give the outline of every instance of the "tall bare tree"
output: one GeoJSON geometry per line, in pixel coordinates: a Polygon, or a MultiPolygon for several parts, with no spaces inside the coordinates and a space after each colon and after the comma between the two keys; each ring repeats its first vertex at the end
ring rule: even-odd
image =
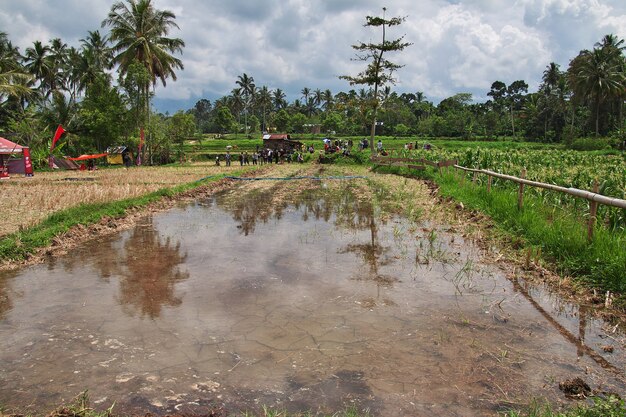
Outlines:
{"type": "Polygon", "coordinates": [[[380,87],[386,84],[396,84],[392,74],[403,66],[396,64],[383,57],[385,53],[399,52],[412,44],[404,41],[404,36],[391,40],[386,40],[386,31],[387,27],[397,26],[406,20],[404,17],[385,18],[386,8],[383,8],[383,17],[367,16],[365,27],[380,27],[382,32],[382,39],[380,43],[362,42],[352,46],[357,52],[354,60],[368,62],[366,69],[354,76],[346,75],[338,77],[349,81],[350,85],[367,85],[374,89],[371,101],[372,122],[371,127],[370,147],[373,155],[374,149],[374,141],[377,118],[377,112],[380,106],[379,96],[378,91],[380,87]]]}

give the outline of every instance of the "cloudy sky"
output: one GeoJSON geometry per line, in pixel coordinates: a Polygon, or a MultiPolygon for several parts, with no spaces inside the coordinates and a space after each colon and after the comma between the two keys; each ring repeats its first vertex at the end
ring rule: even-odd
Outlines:
{"type": "MultiPolygon", "coordinates": [[[[436,102],[459,92],[472,92],[476,101],[483,101],[493,81],[500,80],[508,84],[520,78],[528,82],[532,91],[536,89],[544,69],[552,60],[566,70],[569,61],[582,49],[589,49],[606,34],[612,33],[626,39],[626,0],[396,0],[384,2],[369,0],[152,0],[156,8],[173,11],[180,28],[170,35],[184,39],[186,45],[182,58],[185,69],[179,72],[177,81],[157,87],[155,105],[161,112],[190,108],[200,98],[215,99],[227,94],[234,88],[238,76],[245,73],[253,77],[258,87],[282,88],[290,101],[300,97],[302,88],[330,90],[334,93],[351,89],[346,81],[337,79],[339,75],[356,74],[364,65],[350,60],[355,56],[350,46],[358,41],[380,42],[380,32],[363,26],[366,15],[380,15],[383,6],[387,7],[387,16],[406,16],[406,22],[388,32],[390,38],[402,36],[414,44],[403,52],[389,55],[392,61],[405,65],[397,74],[398,84],[393,88],[399,92],[423,91],[428,99],[436,102]]],[[[0,0],[0,27],[22,51],[36,40],[47,41],[58,36],[70,45],[78,46],[89,30],[99,29],[112,4],[112,0],[0,0]]]]}

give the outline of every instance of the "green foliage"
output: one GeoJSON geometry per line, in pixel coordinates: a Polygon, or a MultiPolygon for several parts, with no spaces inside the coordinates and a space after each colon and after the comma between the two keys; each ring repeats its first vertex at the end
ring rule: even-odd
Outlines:
{"type": "Polygon", "coordinates": [[[292,130],[297,133],[304,133],[305,131],[305,126],[304,126],[308,121],[307,117],[303,114],[301,113],[297,113],[292,116],[291,115],[290,122],[291,130],[292,130]]]}
{"type": "Polygon", "coordinates": [[[291,119],[288,112],[283,108],[276,113],[272,119],[272,122],[275,127],[277,132],[287,132],[290,128],[290,123],[291,119]]]}
{"type": "Polygon", "coordinates": [[[98,77],[87,89],[86,95],[80,106],[79,117],[83,132],[80,149],[76,149],[76,155],[89,152],[94,150],[103,151],[108,147],[119,143],[124,133],[128,131],[128,113],[124,101],[116,88],[111,86],[105,77],[98,77]]]}
{"type": "Polygon", "coordinates": [[[196,124],[194,116],[191,114],[187,114],[179,111],[169,118],[169,134],[172,140],[177,144],[182,145],[184,140],[192,138],[196,131],[196,124]]]}
{"type": "Polygon", "coordinates": [[[574,140],[568,148],[579,151],[590,151],[595,150],[610,149],[611,145],[610,140],[606,140],[597,138],[580,138],[574,140]]]}
{"type": "Polygon", "coordinates": [[[220,106],[217,111],[217,117],[215,123],[221,133],[226,133],[231,132],[235,129],[236,121],[229,108],[225,106],[220,106]]]}
{"type": "Polygon", "coordinates": [[[401,123],[395,126],[395,131],[396,135],[401,136],[407,136],[409,132],[409,127],[401,123]]]}
{"type": "Polygon", "coordinates": [[[342,118],[340,114],[336,112],[329,112],[322,117],[322,130],[325,132],[339,131],[342,122],[342,118]]]}
{"type": "Polygon", "coordinates": [[[553,410],[549,404],[539,404],[535,403],[530,405],[526,411],[512,411],[504,413],[504,417],[622,417],[626,415],[626,406],[623,400],[616,396],[611,395],[605,398],[596,397],[592,398],[593,404],[575,406],[568,410],[559,412],[553,410]]]}
{"type": "Polygon", "coordinates": [[[502,230],[514,236],[524,238],[527,243],[541,248],[543,254],[554,260],[561,272],[572,276],[594,288],[622,293],[626,292],[626,282],[623,272],[626,268],[626,253],[623,249],[626,245],[626,231],[610,230],[603,228],[597,228],[592,243],[587,243],[585,222],[575,216],[576,212],[547,205],[537,195],[525,195],[523,209],[518,211],[516,191],[509,188],[494,187],[489,194],[484,185],[474,185],[468,177],[463,184],[454,176],[449,174],[437,178],[442,195],[461,201],[469,208],[478,209],[493,218],[502,230]]]}

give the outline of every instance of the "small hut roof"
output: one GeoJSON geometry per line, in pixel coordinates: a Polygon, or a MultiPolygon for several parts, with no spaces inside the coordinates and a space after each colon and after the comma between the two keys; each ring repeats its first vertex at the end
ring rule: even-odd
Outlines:
{"type": "Polygon", "coordinates": [[[0,154],[22,153],[23,146],[17,144],[4,138],[0,137],[0,154]]]}
{"type": "Polygon", "coordinates": [[[111,146],[106,149],[106,153],[109,154],[120,154],[124,152],[127,148],[126,146],[111,146]]]}
{"type": "Polygon", "coordinates": [[[265,134],[267,135],[263,135],[263,140],[290,140],[291,138],[289,134],[265,134]]]}

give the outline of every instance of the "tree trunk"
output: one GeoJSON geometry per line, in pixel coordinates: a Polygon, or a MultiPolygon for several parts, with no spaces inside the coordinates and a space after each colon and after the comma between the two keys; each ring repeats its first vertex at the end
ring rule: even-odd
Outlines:
{"type": "Polygon", "coordinates": [[[511,115],[512,131],[513,139],[515,136],[515,131],[514,118],[513,105],[511,105],[510,110],[511,115]]]}
{"type": "Polygon", "coordinates": [[[596,114],[595,133],[596,139],[599,135],[599,123],[600,103],[600,96],[598,95],[596,99],[596,114]]]}

